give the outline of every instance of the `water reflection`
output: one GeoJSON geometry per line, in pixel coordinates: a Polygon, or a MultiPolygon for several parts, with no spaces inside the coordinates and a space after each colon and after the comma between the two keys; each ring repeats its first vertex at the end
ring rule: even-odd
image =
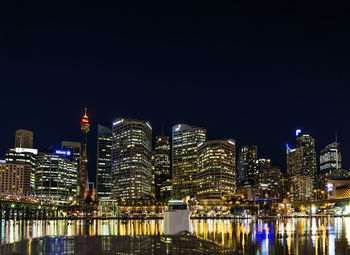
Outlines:
{"type": "MultiPolygon", "coordinates": [[[[250,220],[192,220],[191,231],[199,240],[207,241],[218,245],[233,252],[238,252],[242,254],[275,254],[279,253],[288,254],[350,254],[350,218],[313,218],[311,219],[260,220],[256,221],[250,220]]],[[[55,221],[1,221],[0,226],[0,244],[8,244],[18,242],[22,240],[29,240],[29,245],[25,247],[30,250],[30,243],[37,238],[47,236],[127,236],[160,236],[163,232],[163,220],[131,220],[127,221],[119,220],[96,220],[88,222],[83,220],[65,221],[57,220],[55,221]]],[[[101,239],[104,248],[111,246],[108,239],[101,239]]]]}

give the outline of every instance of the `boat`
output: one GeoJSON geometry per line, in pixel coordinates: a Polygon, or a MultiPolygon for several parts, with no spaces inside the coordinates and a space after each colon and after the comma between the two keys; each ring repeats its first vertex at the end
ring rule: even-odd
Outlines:
{"type": "Polygon", "coordinates": [[[167,235],[174,235],[182,233],[189,232],[190,228],[190,211],[187,204],[180,200],[170,200],[169,203],[169,208],[168,210],[164,212],[164,234],[167,235]]]}

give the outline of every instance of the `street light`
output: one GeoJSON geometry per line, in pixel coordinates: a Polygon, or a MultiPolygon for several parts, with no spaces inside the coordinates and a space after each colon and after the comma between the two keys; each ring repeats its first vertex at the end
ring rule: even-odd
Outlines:
{"type": "Polygon", "coordinates": [[[317,199],[317,190],[315,188],[313,191],[315,194],[315,202],[317,199]]]}

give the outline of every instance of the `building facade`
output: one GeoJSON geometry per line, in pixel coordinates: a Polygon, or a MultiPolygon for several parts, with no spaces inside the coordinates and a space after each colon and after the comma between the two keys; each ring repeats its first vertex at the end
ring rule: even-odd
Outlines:
{"type": "Polygon", "coordinates": [[[287,145],[287,173],[289,176],[293,176],[299,174],[301,174],[303,171],[303,163],[302,152],[302,148],[298,148],[292,149],[287,145]]]}
{"type": "Polygon", "coordinates": [[[313,181],[311,176],[307,175],[298,174],[291,177],[290,197],[292,201],[302,201],[309,200],[313,199],[313,181]]]}
{"type": "MultiPolygon", "coordinates": [[[[293,179],[299,182],[300,176],[306,176],[311,178],[311,190],[313,190],[316,185],[317,165],[316,161],[315,140],[308,134],[302,134],[300,128],[296,132],[296,137],[297,145],[295,149],[292,149],[287,143],[287,173],[291,179],[291,188],[290,192],[292,197],[299,192],[295,188],[300,184],[296,183],[293,183],[293,179]],[[294,178],[295,176],[299,176],[298,178],[294,178]]],[[[305,179],[307,177],[302,177],[305,179]]]]}
{"type": "Polygon", "coordinates": [[[241,186],[246,186],[248,185],[252,186],[255,184],[257,175],[256,160],[257,162],[257,147],[258,146],[255,145],[251,146],[242,146],[239,151],[238,168],[239,182],[241,186]]]}
{"type": "Polygon", "coordinates": [[[30,179],[31,175],[31,167],[29,164],[15,163],[9,163],[0,163],[0,194],[4,195],[23,196],[28,196],[32,194],[31,191],[30,179]]]}
{"type": "Polygon", "coordinates": [[[206,130],[203,128],[188,125],[184,124],[179,124],[172,127],[172,166],[173,188],[173,198],[182,198],[186,196],[196,196],[198,188],[197,180],[198,176],[198,155],[197,150],[198,144],[206,141],[206,130]]]}
{"type": "Polygon", "coordinates": [[[74,191],[76,193],[78,189],[78,175],[80,167],[81,155],[81,144],[80,142],[66,141],[62,141],[61,144],[61,148],[63,152],[63,156],[65,152],[70,151],[70,155],[69,158],[71,160],[72,166],[72,167],[68,174],[68,179],[71,180],[71,184],[69,188],[69,193],[74,195],[74,191]]]}
{"type": "Polygon", "coordinates": [[[155,148],[155,159],[154,163],[155,171],[154,170],[155,178],[155,198],[158,200],[168,199],[170,197],[163,197],[168,193],[161,193],[161,189],[166,186],[168,186],[167,180],[171,178],[170,167],[170,144],[169,137],[167,136],[158,136],[156,137],[155,148]]]}
{"type": "Polygon", "coordinates": [[[112,130],[109,128],[98,124],[97,148],[97,158],[96,179],[97,195],[99,198],[106,199],[110,198],[111,194],[112,180],[112,152],[111,154],[112,146],[112,130]]]}
{"type": "Polygon", "coordinates": [[[15,147],[20,148],[33,148],[33,132],[28,130],[22,129],[17,129],[15,135],[15,147]]]}
{"type": "Polygon", "coordinates": [[[112,174],[113,178],[112,191],[112,197],[116,199],[147,199],[151,198],[152,168],[151,160],[152,152],[152,128],[149,122],[137,120],[119,118],[113,121],[112,134],[112,174]]]}
{"type": "Polygon", "coordinates": [[[313,183],[315,182],[317,171],[317,162],[316,157],[315,142],[314,138],[307,134],[303,134],[298,136],[297,137],[297,146],[298,148],[302,148],[303,170],[303,174],[305,174],[311,176],[313,183]]]}
{"type": "Polygon", "coordinates": [[[297,140],[297,145],[295,149],[291,149],[287,144],[287,172],[291,175],[299,174],[303,174],[311,176],[314,182],[317,171],[316,155],[315,146],[315,140],[310,135],[298,133],[296,140],[297,140]]]}
{"type": "Polygon", "coordinates": [[[5,160],[9,163],[27,164],[31,168],[30,181],[31,192],[34,193],[35,187],[35,173],[37,161],[36,156],[38,154],[38,150],[37,149],[25,148],[19,148],[17,147],[5,152],[5,160]]]}
{"type": "Polygon", "coordinates": [[[236,159],[235,154],[236,152],[235,141],[231,139],[226,140],[219,140],[209,141],[199,144],[198,149],[198,198],[215,199],[220,199],[225,196],[229,196],[235,194],[236,190],[236,159]]]}
{"type": "Polygon", "coordinates": [[[77,188],[78,166],[75,160],[72,159],[72,154],[70,151],[56,150],[55,153],[39,153],[37,157],[37,165],[35,175],[35,193],[37,197],[44,199],[60,201],[67,201],[69,197],[75,196],[77,192],[77,188]]]}
{"type": "Polygon", "coordinates": [[[80,161],[81,149],[81,144],[80,142],[66,141],[62,141],[61,144],[61,149],[63,150],[67,150],[71,151],[72,155],[72,159],[78,162],[80,161]]]}
{"type": "Polygon", "coordinates": [[[320,162],[320,174],[330,174],[337,169],[341,169],[342,165],[342,159],[341,154],[339,150],[339,142],[335,142],[328,145],[324,148],[321,150],[320,155],[319,164],[320,162]]]}
{"type": "Polygon", "coordinates": [[[280,193],[280,176],[281,176],[279,167],[275,166],[272,165],[270,159],[258,159],[256,163],[257,167],[258,177],[259,182],[257,186],[261,191],[261,198],[267,198],[272,199],[278,202],[281,198],[280,193]]]}

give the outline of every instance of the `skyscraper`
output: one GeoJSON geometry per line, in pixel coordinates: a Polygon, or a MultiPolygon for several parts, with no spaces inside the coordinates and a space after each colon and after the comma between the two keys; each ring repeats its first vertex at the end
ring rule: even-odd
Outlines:
{"type": "MultiPolygon", "coordinates": [[[[158,136],[156,137],[155,148],[155,195],[156,199],[166,199],[166,197],[162,197],[161,194],[161,189],[167,185],[167,180],[170,179],[170,144],[169,137],[167,136],[158,136]]],[[[167,193],[162,193],[165,194],[167,193]]]]}
{"type": "Polygon", "coordinates": [[[113,121],[112,134],[112,174],[113,178],[112,191],[112,197],[119,199],[146,199],[151,197],[151,184],[152,180],[151,167],[152,139],[152,128],[149,122],[137,120],[119,118],[113,121]]]}
{"type": "Polygon", "coordinates": [[[333,173],[333,171],[337,169],[341,169],[342,165],[342,159],[341,154],[339,150],[339,142],[335,142],[328,145],[320,151],[320,174],[329,174],[333,173]]]}
{"type": "Polygon", "coordinates": [[[77,192],[78,188],[78,175],[80,167],[81,155],[81,143],[79,142],[67,141],[62,141],[61,144],[61,149],[64,156],[67,151],[70,154],[69,157],[71,164],[69,171],[67,174],[67,178],[71,184],[69,185],[68,190],[70,196],[75,196],[77,192]]]}
{"type": "Polygon", "coordinates": [[[307,134],[297,135],[297,146],[298,148],[302,148],[303,170],[303,174],[307,174],[308,175],[312,178],[313,182],[315,181],[317,172],[317,164],[315,146],[315,140],[309,135],[307,134]]]}
{"type": "Polygon", "coordinates": [[[77,195],[78,193],[79,200],[83,201],[85,198],[87,190],[86,188],[87,178],[87,133],[88,133],[90,129],[90,125],[89,120],[87,114],[87,109],[85,106],[85,111],[84,115],[81,120],[80,124],[81,130],[83,133],[83,146],[82,153],[80,157],[79,169],[78,186],[77,195]]]}
{"type": "Polygon", "coordinates": [[[37,156],[37,165],[35,173],[35,192],[37,197],[48,199],[50,200],[67,201],[68,198],[75,195],[77,191],[77,171],[78,173],[77,165],[72,158],[73,156],[71,151],[67,150],[57,150],[53,153],[51,152],[43,153],[39,153],[37,156]]]}
{"type": "Polygon", "coordinates": [[[198,147],[198,198],[217,199],[234,194],[236,190],[236,170],[235,147],[235,141],[231,139],[226,140],[216,140],[200,143],[198,147]]]}
{"type": "Polygon", "coordinates": [[[111,196],[112,176],[111,172],[112,168],[112,156],[111,152],[112,146],[112,130],[109,128],[98,124],[97,147],[97,165],[96,178],[97,196],[100,198],[108,198],[111,196]]]}
{"type": "Polygon", "coordinates": [[[315,145],[315,140],[310,135],[306,134],[301,134],[301,130],[297,130],[296,134],[297,136],[296,141],[297,139],[297,146],[295,149],[291,149],[287,143],[287,173],[292,176],[299,174],[307,175],[311,177],[313,183],[315,182],[317,170],[316,156],[315,145]]]}
{"type": "MultiPolygon", "coordinates": [[[[317,179],[317,188],[324,191],[327,191],[327,181],[330,179],[341,179],[349,177],[349,171],[342,169],[342,156],[339,150],[339,144],[336,140],[336,142],[330,144],[321,150],[320,155],[320,172],[317,179]]],[[[319,196],[323,194],[321,193],[319,196]]]]}
{"type": "Polygon", "coordinates": [[[298,147],[294,149],[291,149],[287,143],[287,173],[289,176],[293,176],[297,174],[301,174],[303,171],[303,167],[302,148],[300,147],[298,147]]]}
{"type": "Polygon", "coordinates": [[[188,195],[197,195],[198,161],[197,147],[200,142],[205,142],[206,138],[206,130],[203,128],[188,125],[184,124],[179,124],[172,127],[172,164],[173,186],[173,196],[176,198],[182,198],[188,195]]]}
{"type": "Polygon", "coordinates": [[[295,149],[291,149],[289,145],[286,145],[287,149],[287,173],[291,181],[290,184],[290,195],[292,200],[306,200],[310,199],[313,195],[313,188],[315,187],[316,183],[317,164],[316,163],[315,140],[308,134],[302,134],[301,130],[297,128],[296,133],[297,145],[295,149]]]}
{"type": "Polygon", "coordinates": [[[256,163],[259,180],[258,186],[260,190],[260,197],[263,198],[268,198],[276,200],[278,200],[281,198],[280,193],[281,195],[280,186],[280,170],[277,166],[273,166],[270,159],[258,159],[256,163]]]}
{"type": "Polygon", "coordinates": [[[33,133],[34,132],[23,129],[17,129],[15,135],[15,147],[22,148],[33,148],[33,133]]]}
{"type": "Polygon", "coordinates": [[[253,186],[255,183],[257,175],[256,163],[257,159],[257,148],[256,144],[251,146],[242,146],[239,151],[238,169],[239,179],[241,185],[246,186],[248,185],[253,186]]]}

